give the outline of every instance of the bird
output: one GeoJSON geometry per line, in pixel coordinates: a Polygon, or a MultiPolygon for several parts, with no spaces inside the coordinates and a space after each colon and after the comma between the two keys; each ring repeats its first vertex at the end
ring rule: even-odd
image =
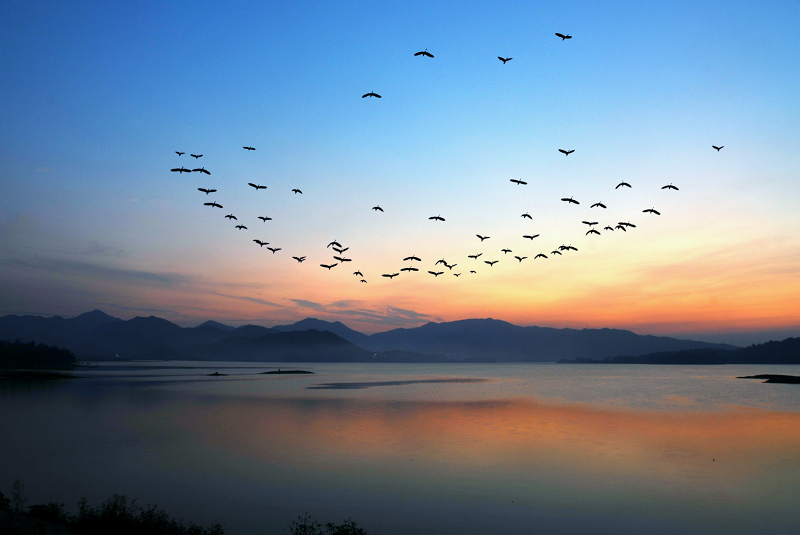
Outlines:
{"type": "Polygon", "coordinates": [[[243,149],[251,151],[255,150],[255,148],[250,146],[244,146],[243,149]]]}
{"type": "Polygon", "coordinates": [[[378,94],[373,92],[370,92],[363,95],[362,94],[362,98],[369,97],[382,98],[381,95],[378,94]]]}
{"type": "Polygon", "coordinates": [[[435,265],[444,264],[446,265],[447,263],[445,259],[441,259],[437,261],[436,261],[435,265]]]}
{"type": "Polygon", "coordinates": [[[585,235],[594,234],[600,235],[600,232],[595,229],[591,229],[585,233],[587,234],[585,235]]]}
{"type": "Polygon", "coordinates": [[[258,219],[260,219],[264,222],[268,221],[273,219],[271,217],[263,216],[258,216],[258,219]]]}
{"type": "Polygon", "coordinates": [[[488,261],[489,260],[483,262],[491,266],[492,268],[495,263],[499,262],[498,260],[488,261]]]}
{"type": "Polygon", "coordinates": [[[527,182],[524,181],[519,179],[510,179],[510,181],[517,184],[518,185],[527,185],[527,182]]]}
{"type": "Polygon", "coordinates": [[[247,227],[241,224],[239,226],[238,224],[235,228],[239,230],[246,230],[247,228],[247,227]]]}
{"type": "Polygon", "coordinates": [[[718,152],[723,148],[725,147],[723,146],[713,146],[712,144],[712,148],[716,149],[718,152]]]}
{"type": "Polygon", "coordinates": [[[336,246],[341,247],[341,244],[337,241],[335,240],[331,242],[327,245],[328,248],[335,245],[336,246]]]}
{"type": "Polygon", "coordinates": [[[614,228],[622,230],[625,232],[627,232],[627,231],[624,225],[619,224],[614,228]]]}
{"type": "Polygon", "coordinates": [[[647,209],[643,210],[643,213],[651,213],[657,215],[661,215],[660,212],[657,211],[653,208],[649,208],[651,209],[647,209]]]}
{"type": "Polygon", "coordinates": [[[377,211],[384,212],[384,210],[378,205],[377,205],[373,207],[372,208],[373,211],[377,211]]]}
{"type": "Polygon", "coordinates": [[[532,219],[532,216],[527,212],[521,215],[522,218],[525,218],[532,219]]]}
{"type": "Polygon", "coordinates": [[[180,156],[186,153],[184,152],[175,151],[178,156],[180,156]]]}
{"type": "Polygon", "coordinates": [[[393,279],[394,277],[399,275],[399,273],[394,273],[392,274],[382,274],[383,277],[386,277],[390,279],[393,279]]]}
{"type": "Polygon", "coordinates": [[[477,253],[479,254],[469,255],[468,254],[468,258],[476,259],[476,260],[483,254],[481,253],[477,253]]]}
{"type": "Polygon", "coordinates": [[[445,267],[446,267],[450,270],[458,264],[450,264],[444,263],[445,267]]]}
{"type": "Polygon", "coordinates": [[[679,190],[679,188],[678,188],[671,183],[669,184],[664,186],[660,189],[668,189],[679,190]]]}
{"type": "Polygon", "coordinates": [[[580,204],[580,203],[571,197],[569,198],[562,198],[561,201],[564,201],[569,203],[580,204]]]}
{"type": "Polygon", "coordinates": [[[505,249],[501,249],[501,253],[502,251],[505,255],[506,254],[513,251],[507,248],[503,248],[505,249]]]}
{"type": "Polygon", "coordinates": [[[601,202],[598,202],[590,206],[590,208],[598,207],[606,209],[607,207],[606,205],[601,202]]]}
{"type": "Polygon", "coordinates": [[[192,169],[192,172],[200,172],[210,175],[211,173],[203,167],[204,168],[192,169]]]}
{"type": "Polygon", "coordinates": [[[624,186],[630,188],[632,187],[629,183],[622,181],[614,188],[617,189],[624,186]]]}
{"type": "Polygon", "coordinates": [[[299,262],[297,263],[301,263],[306,260],[306,256],[299,257],[297,256],[293,256],[291,257],[299,262]]]}
{"type": "Polygon", "coordinates": [[[510,57],[509,58],[505,58],[498,56],[498,59],[502,61],[504,65],[507,61],[514,59],[510,57]]]}
{"type": "Polygon", "coordinates": [[[231,214],[229,214],[224,217],[226,218],[234,220],[238,220],[237,217],[231,214]]]}
{"type": "Polygon", "coordinates": [[[555,35],[563,39],[562,40],[570,39],[573,37],[570,35],[566,35],[556,32],[555,35]]]}
{"type": "Polygon", "coordinates": [[[186,172],[191,172],[191,170],[183,167],[179,168],[174,168],[170,170],[173,172],[177,172],[181,173],[186,172]]]}
{"type": "Polygon", "coordinates": [[[366,283],[368,282],[364,279],[361,279],[360,282],[362,283],[366,283]]]}
{"type": "Polygon", "coordinates": [[[489,239],[491,237],[487,236],[482,236],[478,234],[475,235],[481,240],[482,243],[485,239],[489,239]]]}
{"type": "Polygon", "coordinates": [[[269,244],[269,242],[264,242],[258,239],[254,239],[253,241],[258,244],[262,247],[269,244]]]}
{"type": "Polygon", "coordinates": [[[418,257],[413,255],[403,259],[403,261],[412,261],[417,260],[415,261],[420,261],[422,260],[418,257]]]}
{"type": "Polygon", "coordinates": [[[436,277],[437,277],[445,272],[440,272],[430,271],[429,269],[428,273],[434,275],[436,277]]]}
{"type": "Polygon", "coordinates": [[[418,271],[418,268],[412,267],[408,266],[410,267],[401,268],[400,272],[401,271],[418,271]]]}
{"type": "Polygon", "coordinates": [[[334,256],[332,257],[342,263],[351,261],[353,260],[345,257],[336,256],[334,256]]]}
{"type": "Polygon", "coordinates": [[[550,254],[555,254],[562,255],[562,253],[558,250],[554,250],[550,252],[552,253],[550,254]]]}
{"type": "Polygon", "coordinates": [[[474,270],[470,270],[470,273],[474,274],[478,273],[474,270]]]}
{"type": "Polygon", "coordinates": [[[414,56],[424,56],[432,58],[435,56],[428,52],[427,53],[427,49],[423,50],[425,51],[421,51],[414,54],[414,56]]]}
{"type": "Polygon", "coordinates": [[[514,258],[518,259],[518,260],[520,263],[525,259],[529,257],[525,256],[516,256],[515,254],[514,258]]]}
{"type": "Polygon", "coordinates": [[[299,189],[295,188],[291,190],[294,194],[300,194],[304,193],[299,189]]]}
{"type": "Polygon", "coordinates": [[[439,215],[435,216],[434,216],[427,218],[430,220],[444,221],[446,220],[439,215]]]}
{"type": "Polygon", "coordinates": [[[277,251],[279,251],[282,249],[280,248],[267,247],[267,249],[271,251],[274,255],[277,251]]]}
{"type": "Polygon", "coordinates": [[[336,264],[325,265],[327,264],[320,264],[320,266],[328,269],[329,270],[338,265],[338,263],[334,263],[336,264]]]}
{"type": "Polygon", "coordinates": [[[460,273],[455,273],[453,275],[456,277],[458,277],[462,274],[460,273]]]}
{"type": "Polygon", "coordinates": [[[350,249],[349,248],[349,247],[344,248],[333,246],[335,247],[332,247],[333,250],[341,254],[350,249]]]}
{"type": "Polygon", "coordinates": [[[219,208],[223,208],[223,206],[219,204],[214,201],[215,202],[205,203],[203,204],[206,206],[216,207],[219,208]]]}
{"type": "Polygon", "coordinates": [[[541,253],[539,253],[533,258],[536,259],[541,257],[546,259],[548,258],[545,254],[541,253]]]}
{"type": "Polygon", "coordinates": [[[606,226],[605,228],[604,226],[604,230],[613,231],[614,231],[614,228],[610,226],[606,226]]]}
{"type": "Polygon", "coordinates": [[[363,278],[364,277],[363,273],[360,270],[355,272],[354,271],[353,275],[358,276],[363,278]]]}
{"type": "Polygon", "coordinates": [[[636,225],[629,222],[619,222],[619,224],[624,226],[629,227],[636,228],[636,225]]]}
{"type": "Polygon", "coordinates": [[[197,159],[203,156],[202,154],[198,155],[194,154],[190,154],[190,156],[195,157],[193,158],[197,159]]]}
{"type": "Polygon", "coordinates": [[[574,152],[574,149],[570,150],[558,149],[558,151],[562,153],[566,156],[574,152]]]}
{"type": "Polygon", "coordinates": [[[532,240],[540,235],[538,234],[534,234],[536,235],[523,235],[523,239],[524,238],[532,240]]]}
{"type": "Polygon", "coordinates": [[[582,221],[582,223],[583,223],[590,226],[590,227],[598,224],[598,222],[582,221]]]}
{"type": "Polygon", "coordinates": [[[248,183],[248,185],[256,189],[256,190],[263,189],[267,189],[267,186],[259,185],[255,184],[251,182],[252,183],[248,183]]]}
{"type": "Polygon", "coordinates": [[[571,250],[578,251],[578,249],[570,244],[570,245],[565,247],[565,250],[571,250]]]}
{"type": "Polygon", "coordinates": [[[218,191],[216,189],[198,188],[198,190],[207,194],[212,193],[210,192],[214,192],[218,191]]]}

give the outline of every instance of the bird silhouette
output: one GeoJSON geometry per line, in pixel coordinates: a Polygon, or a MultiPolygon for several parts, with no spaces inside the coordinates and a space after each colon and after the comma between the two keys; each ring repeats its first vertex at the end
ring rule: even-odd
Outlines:
{"type": "Polygon", "coordinates": [[[598,222],[582,221],[582,223],[590,226],[590,227],[598,224],[598,222]]]}
{"type": "Polygon", "coordinates": [[[525,218],[532,219],[532,216],[527,212],[521,215],[522,218],[525,218]]]}
{"type": "Polygon", "coordinates": [[[297,256],[293,256],[291,257],[299,262],[297,263],[301,263],[306,260],[306,256],[299,257],[297,256]]]}
{"type": "Polygon", "coordinates": [[[660,189],[672,189],[677,191],[680,188],[678,188],[671,183],[669,184],[664,186],[660,189]]]}
{"type": "Polygon", "coordinates": [[[552,252],[551,250],[551,254],[555,254],[562,255],[561,251],[557,250],[553,250],[552,252]]]}
{"type": "Polygon", "coordinates": [[[627,232],[626,227],[624,225],[618,224],[615,228],[615,229],[619,229],[625,231],[623,232],[627,232]]]}
{"type": "Polygon", "coordinates": [[[392,274],[382,274],[383,277],[386,277],[390,279],[393,279],[394,277],[399,275],[399,273],[394,273],[392,274]]]}
{"type": "Polygon", "coordinates": [[[244,146],[243,149],[251,151],[255,150],[255,148],[250,146],[244,146]]]}
{"type": "Polygon", "coordinates": [[[474,270],[470,270],[471,275],[472,274],[475,274],[478,273],[474,270]]]}
{"type": "Polygon", "coordinates": [[[657,215],[661,215],[660,212],[657,211],[653,208],[649,208],[651,209],[647,209],[643,210],[643,213],[651,213],[657,215]]]}
{"type": "Polygon", "coordinates": [[[436,260],[435,265],[444,264],[446,265],[447,263],[445,259],[441,259],[437,261],[436,260]]]}
{"type": "Polygon", "coordinates": [[[268,221],[273,219],[271,217],[263,216],[258,216],[258,219],[260,219],[264,222],[268,221]]]}
{"type": "Polygon", "coordinates": [[[453,275],[456,277],[458,277],[462,274],[460,273],[455,273],[453,275]]]}
{"type": "Polygon", "coordinates": [[[170,170],[173,172],[177,172],[181,173],[188,172],[186,173],[191,172],[191,170],[183,167],[179,168],[174,168],[170,170]]]}
{"type": "Polygon", "coordinates": [[[605,228],[604,226],[604,230],[613,231],[614,231],[614,228],[610,226],[606,226],[605,228]]]}
{"type": "Polygon", "coordinates": [[[329,270],[338,265],[338,263],[334,263],[336,264],[325,265],[327,264],[320,264],[320,266],[328,269],[329,270]]]}
{"type": "Polygon", "coordinates": [[[267,186],[259,185],[256,184],[251,182],[252,183],[248,183],[248,185],[256,189],[256,190],[263,189],[267,189],[267,186]]]}
{"type": "Polygon", "coordinates": [[[569,246],[566,246],[565,250],[571,250],[578,251],[578,249],[570,244],[569,246]]]}
{"type": "Polygon", "coordinates": [[[304,193],[299,189],[295,188],[291,190],[294,194],[300,194],[304,193]]]}
{"type": "Polygon", "coordinates": [[[607,207],[606,205],[601,202],[597,202],[599,203],[592,204],[590,208],[598,207],[606,209],[607,207]]]}
{"type": "Polygon", "coordinates": [[[563,39],[562,40],[570,39],[573,37],[570,35],[566,35],[556,32],[555,35],[563,39]]]}
{"type": "Polygon", "coordinates": [[[206,206],[216,207],[219,208],[223,208],[223,206],[219,204],[214,201],[215,202],[205,203],[203,204],[206,206]]]}
{"type": "Polygon", "coordinates": [[[506,254],[513,251],[507,248],[503,248],[505,249],[501,249],[501,253],[502,251],[505,255],[506,254]]]}
{"type": "Polygon", "coordinates": [[[418,271],[418,268],[412,267],[408,266],[410,267],[401,268],[400,272],[401,271],[418,271]]]}
{"type": "Polygon", "coordinates": [[[574,152],[574,149],[570,150],[558,149],[558,151],[562,153],[566,156],[574,152]]]}
{"type": "Polygon", "coordinates": [[[231,214],[229,214],[224,217],[233,220],[238,220],[237,217],[231,214]]]}
{"type": "Polygon", "coordinates": [[[198,190],[207,194],[212,193],[210,192],[214,192],[218,191],[216,189],[198,188],[198,190]]]}
{"type": "Polygon", "coordinates": [[[614,188],[617,189],[624,186],[625,187],[631,188],[632,187],[629,183],[622,181],[614,188]]]}
{"type": "Polygon", "coordinates": [[[499,262],[498,260],[488,261],[489,260],[483,262],[487,264],[491,267],[498,262],[499,262]]]}
{"type": "Polygon", "coordinates": [[[377,205],[373,207],[372,208],[373,211],[377,211],[384,212],[384,210],[378,205],[377,205]]]}
{"type": "Polygon", "coordinates": [[[540,235],[538,234],[534,234],[536,235],[523,235],[523,239],[524,238],[532,240],[540,235]]]}
{"type": "Polygon", "coordinates": [[[594,234],[600,235],[600,232],[595,229],[591,229],[585,233],[587,234],[585,235],[594,234]]]}
{"type": "Polygon", "coordinates": [[[479,254],[469,255],[468,254],[468,258],[476,259],[476,260],[483,254],[481,253],[477,253],[479,254]]]}
{"type": "Polygon", "coordinates": [[[580,204],[577,200],[575,200],[571,197],[569,198],[561,198],[561,201],[564,201],[569,203],[580,204]]]}
{"type": "Polygon", "coordinates": [[[519,179],[510,179],[510,181],[517,184],[518,185],[527,185],[527,182],[524,181],[519,179]]]}
{"type": "Polygon", "coordinates": [[[341,263],[349,262],[353,260],[345,257],[335,256],[333,256],[333,258],[337,260],[341,263]]]}
{"type": "Polygon", "coordinates": [[[341,245],[338,241],[334,240],[335,241],[330,242],[326,247],[336,246],[341,247],[341,245]]]}
{"type": "Polygon", "coordinates": [[[487,236],[482,236],[478,234],[475,235],[481,240],[482,243],[485,239],[489,239],[491,237],[487,236]]]}
{"type": "Polygon", "coordinates": [[[445,267],[446,267],[450,270],[458,264],[450,264],[444,263],[445,267]]]}
{"type": "Polygon", "coordinates": [[[192,169],[192,172],[200,172],[210,175],[211,173],[203,167],[204,168],[192,169]]]}
{"type": "Polygon", "coordinates": [[[516,258],[520,263],[525,259],[529,257],[525,256],[516,256],[515,254],[514,258],[516,258]]]}
{"type": "Polygon", "coordinates": [[[498,59],[502,61],[504,65],[507,61],[514,59],[510,57],[509,58],[505,58],[498,56],[498,59]]]}
{"type": "Polygon", "coordinates": [[[434,275],[436,277],[437,277],[445,272],[440,272],[430,271],[429,269],[428,273],[434,275]]]}
{"type": "Polygon", "coordinates": [[[267,247],[267,249],[271,251],[274,255],[277,251],[283,250],[280,248],[267,247]]]}
{"type": "Polygon", "coordinates": [[[362,283],[366,283],[368,282],[364,279],[361,279],[360,282],[362,283]]]}
{"type": "Polygon", "coordinates": [[[446,220],[439,215],[435,216],[434,216],[427,218],[430,220],[444,221],[446,220]]]}
{"type": "Polygon", "coordinates": [[[422,260],[418,257],[413,255],[403,259],[403,261],[420,261],[422,260]]]}
{"type": "Polygon", "coordinates": [[[202,154],[198,155],[194,154],[190,154],[190,156],[195,157],[193,158],[197,159],[203,156],[202,154]]]}
{"type": "Polygon", "coordinates": [[[258,244],[262,247],[269,244],[269,242],[264,242],[258,239],[254,239],[253,241],[258,244]]]}
{"type": "Polygon", "coordinates": [[[358,276],[363,278],[364,276],[362,272],[361,271],[357,271],[353,273],[353,275],[358,276]]]}
{"type": "Polygon", "coordinates": [[[622,225],[627,227],[636,228],[636,225],[629,222],[620,222],[617,224],[622,225]]]}
{"type": "Polygon", "coordinates": [[[547,255],[546,255],[542,253],[538,253],[534,258],[534,260],[541,257],[546,259],[548,258],[547,255]]]}
{"type": "Polygon", "coordinates": [[[431,53],[427,52],[427,49],[423,50],[425,51],[421,51],[414,54],[414,56],[423,56],[432,58],[434,57],[431,53]]]}
{"type": "Polygon", "coordinates": [[[178,156],[180,156],[186,153],[184,152],[175,151],[178,156]]]}
{"type": "Polygon", "coordinates": [[[247,227],[241,224],[239,226],[238,224],[235,228],[239,230],[246,230],[247,228],[247,227]]]}
{"type": "Polygon", "coordinates": [[[725,147],[723,146],[713,146],[712,144],[712,148],[716,149],[718,152],[723,148],[725,147]]]}
{"type": "Polygon", "coordinates": [[[362,98],[368,97],[372,98],[373,97],[378,98],[382,98],[381,95],[378,94],[373,92],[369,92],[369,93],[362,95],[362,98]]]}
{"type": "Polygon", "coordinates": [[[349,248],[349,247],[344,248],[333,246],[332,249],[337,252],[341,254],[350,249],[349,248]]]}

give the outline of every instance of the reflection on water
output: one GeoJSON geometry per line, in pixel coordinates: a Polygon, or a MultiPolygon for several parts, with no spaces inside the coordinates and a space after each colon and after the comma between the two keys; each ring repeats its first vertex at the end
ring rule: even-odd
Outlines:
{"type": "Polygon", "coordinates": [[[800,521],[800,414],[791,401],[800,391],[794,385],[768,385],[728,379],[743,374],[741,369],[705,368],[703,374],[682,375],[678,368],[574,367],[450,367],[425,369],[411,366],[388,368],[353,365],[320,367],[316,376],[257,376],[258,370],[207,368],[142,374],[142,370],[99,371],[93,376],[36,390],[0,390],[0,417],[11,433],[0,444],[0,490],[5,491],[15,477],[24,480],[33,502],[55,500],[69,503],[84,495],[97,502],[115,492],[127,493],[199,523],[225,522],[229,533],[282,533],[292,520],[307,511],[327,522],[351,516],[365,529],[387,535],[406,533],[793,533],[800,521]],[[649,392],[662,410],[639,410],[639,396],[649,392]],[[206,377],[209,369],[233,374],[227,377],[206,377]],[[742,388],[729,398],[713,392],[742,388]],[[746,393],[750,403],[731,403],[746,393]],[[586,403],[593,393],[599,403],[586,403]]]}

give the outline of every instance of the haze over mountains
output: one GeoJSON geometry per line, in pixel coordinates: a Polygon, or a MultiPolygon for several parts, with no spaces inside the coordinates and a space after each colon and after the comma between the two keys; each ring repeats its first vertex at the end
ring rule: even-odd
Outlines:
{"type": "Polygon", "coordinates": [[[79,359],[166,359],[307,362],[554,362],[565,359],[585,359],[600,360],[621,355],[639,356],[651,353],[698,349],[729,350],[736,346],[637,334],[619,329],[563,329],[536,327],[522,327],[494,319],[475,319],[438,323],[429,323],[417,328],[399,329],[368,335],[353,330],[341,323],[308,318],[294,324],[269,328],[255,325],[232,327],[210,320],[196,327],[184,328],[155,316],[135,318],[125,321],[96,310],[73,318],[8,315],[0,318],[0,339],[31,341],[71,349],[79,359]]]}

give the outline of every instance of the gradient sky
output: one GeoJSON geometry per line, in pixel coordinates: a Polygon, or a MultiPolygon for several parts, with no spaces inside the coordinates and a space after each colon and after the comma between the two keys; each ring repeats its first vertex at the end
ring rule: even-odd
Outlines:
{"type": "Polygon", "coordinates": [[[800,1],[767,2],[349,2],[223,3],[201,2],[6,2],[0,26],[0,96],[4,113],[0,125],[0,314],[78,314],[97,308],[124,319],[153,314],[190,327],[210,318],[230,324],[282,325],[310,316],[339,321],[364,332],[476,317],[492,317],[523,325],[626,328],[636,332],[746,344],[800,333],[800,1]],[[334,262],[326,245],[335,239],[348,247],[348,263],[326,271],[320,264],[334,262]],[[436,278],[426,273],[440,257],[458,266],[436,278]],[[422,257],[418,273],[400,272],[411,254],[422,257]],[[208,168],[212,175],[171,173],[179,166],[208,168]],[[602,235],[588,237],[582,220],[599,221],[602,235]],[[601,230],[621,220],[638,225],[627,232],[601,230]],[[559,257],[549,253],[564,243],[578,248],[559,257]],[[254,243],[255,238],[281,248],[275,255],[254,243]],[[239,231],[223,216],[230,213],[249,229],[239,231]],[[570,195],[582,203],[576,206],[559,201],[570,195]],[[412,55],[427,48],[434,59],[412,55]],[[207,197],[197,187],[219,189],[207,197]],[[383,99],[360,98],[373,90],[383,99]],[[213,199],[225,209],[202,206],[213,199]],[[555,31],[575,36],[563,42],[555,31]],[[247,182],[269,186],[257,192],[247,182]],[[622,179],[633,187],[614,189],[622,179]],[[601,200],[609,209],[588,207],[601,200]],[[654,206],[662,215],[642,213],[654,206]],[[367,284],[351,273],[363,271],[367,284]],[[661,190],[672,182],[680,191],[661,190]],[[290,256],[308,256],[301,265],[290,256]],[[382,273],[402,273],[390,281],[382,273]],[[576,150],[566,158],[558,149],[576,150]]]}

